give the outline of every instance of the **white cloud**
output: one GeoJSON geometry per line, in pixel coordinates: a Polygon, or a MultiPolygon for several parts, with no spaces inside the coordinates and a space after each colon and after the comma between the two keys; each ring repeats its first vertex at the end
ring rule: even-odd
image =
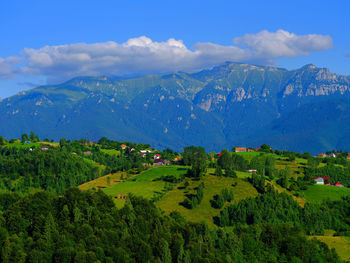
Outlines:
{"type": "MultiPolygon", "coordinates": [[[[84,75],[113,75],[138,74],[197,69],[212,66],[226,61],[247,62],[263,64],[275,63],[278,58],[291,57],[302,55],[307,55],[311,52],[324,50],[332,48],[332,38],[328,36],[312,34],[299,36],[295,34],[282,30],[271,32],[265,30],[255,34],[248,34],[233,39],[234,45],[224,46],[213,43],[197,43],[191,51],[181,40],[170,39],[163,42],[156,42],[144,36],[130,39],[124,43],[108,42],[90,44],[80,43],[55,46],[47,46],[37,49],[25,48],[20,57],[24,59],[24,66],[20,67],[22,74],[41,75],[51,78],[67,78],[84,75]]],[[[14,74],[11,63],[3,63],[0,59],[0,77],[9,74],[14,74]]]]}
{"type": "Polygon", "coordinates": [[[0,79],[6,79],[15,77],[19,70],[14,64],[16,64],[20,62],[20,58],[16,57],[9,57],[4,59],[0,57],[0,79]]]}
{"type": "Polygon", "coordinates": [[[328,35],[324,36],[324,35],[311,34],[299,36],[293,33],[290,33],[284,30],[279,30],[275,32],[270,32],[265,30],[255,34],[247,34],[242,37],[238,37],[234,39],[234,43],[240,46],[248,48],[252,60],[256,57],[262,59],[277,59],[283,57],[292,57],[300,55],[307,55],[311,52],[316,51],[320,51],[332,48],[333,44],[332,38],[328,35]]]}

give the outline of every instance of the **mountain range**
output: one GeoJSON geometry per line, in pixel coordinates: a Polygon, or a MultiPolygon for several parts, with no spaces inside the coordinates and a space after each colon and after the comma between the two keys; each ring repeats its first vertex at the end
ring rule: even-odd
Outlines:
{"type": "Polygon", "coordinates": [[[58,85],[41,86],[15,95],[0,101],[0,134],[8,138],[18,137],[25,132],[33,131],[43,137],[55,139],[62,138],[84,138],[96,140],[104,136],[121,141],[130,141],[148,143],[155,147],[162,148],[168,147],[179,151],[188,145],[200,145],[205,147],[207,151],[214,151],[235,146],[258,146],[266,142],[276,149],[315,153],[336,149],[350,150],[350,77],[331,73],[327,68],[319,68],[311,64],[295,70],[228,62],[224,64],[197,72],[180,72],[153,75],[135,78],[105,77],[78,77],[58,85]]]}

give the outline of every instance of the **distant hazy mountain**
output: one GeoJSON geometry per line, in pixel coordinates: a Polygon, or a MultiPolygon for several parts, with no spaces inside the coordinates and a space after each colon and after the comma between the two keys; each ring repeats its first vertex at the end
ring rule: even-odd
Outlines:
{"type": "Polygon", "coordinates": [[[176,73],[155,75],[132,79],[101,77],[79,77],[59,85],[39,87],[0,101],[0,134],[10,138],[19,136],[24,132],[34,131],[42,137],[55,138],[86,138],[94,140],[104,136],[114,139],[148,143],[156,147],[168,147],[179,150],[188,145],[203,145],[208,150],[219,150],[237,145],[255,146],[266,143],[280,149],[314,153],[334,149],[350,150],[350,77],[333,74],[328,69],[307,65],[297,70],[290,71],[279,68],[256,66],[245,64],[228,63],[195,73],[176,73]]]}

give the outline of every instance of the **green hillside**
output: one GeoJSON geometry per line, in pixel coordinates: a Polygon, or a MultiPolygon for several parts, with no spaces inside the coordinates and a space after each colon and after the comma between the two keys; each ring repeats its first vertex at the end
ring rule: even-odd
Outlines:
{"type": "Polygon", "coordinates": [[[307,201],[310,202],[320,203],[325,200],[333,200],[331,201],[339,200],[343,197],[348,196],[350,196],[350,188],[337,187],[333,186],[321,185],[311,185],[313,186],[309,186],[307,190],[303,191],[302,191],[307,201]]]}

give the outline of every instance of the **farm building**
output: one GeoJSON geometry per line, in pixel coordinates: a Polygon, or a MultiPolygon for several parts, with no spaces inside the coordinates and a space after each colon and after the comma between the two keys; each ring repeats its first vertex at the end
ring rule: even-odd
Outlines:
{"type": "Polygon", "coordinates": [[[324,179],[321,177],[317,177],[313,178],[317,185],[324,185],[324,179]]]}
{"type": "Polygon", "coordinates": [[[152,158],[156,160],[161,158],[162,157],[158,154],[156,154],[153,156],[154,157],[152,158]]]}
{"type": "Polygon", "coordinates": [[[165,161],[162,159],[156,159],[153,164],[155,166],[165,165],[169,165],[171,163],[169,161],[165,161]]]}
{"type": "Polygon", "coordinates": [[[49,149],[49,146],[40,146],[40,149],[46,151],[49,149]]]}
{"type": "Polygon", "coordinates": [[[246,170],[247,173],[257,173],[257,170],[253,169],[249,169],[251,170],[246,170]]]}
{"type": "Polygon", "coordinates": [[[140,150],[140,153],[147,154],[145,153],[150,153],[153,151],[149,150],[140,150]]]}
{"type": "Polygon", "coordinates": [[[235,152],[247,152],[247,148],[245,147],[235,147],[235,152]]]}

